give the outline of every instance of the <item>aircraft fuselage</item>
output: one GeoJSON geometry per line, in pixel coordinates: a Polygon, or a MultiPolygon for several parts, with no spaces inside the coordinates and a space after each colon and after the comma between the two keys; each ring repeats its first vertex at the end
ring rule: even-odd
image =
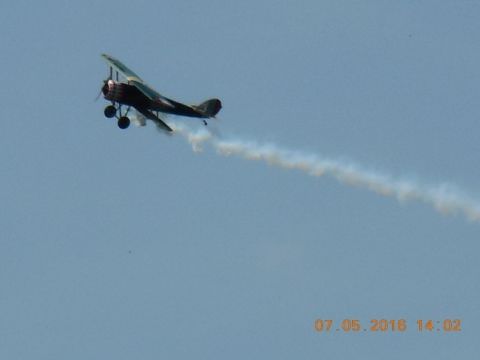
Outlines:
{"type": "Polygon", "coordinates": [[[198,117],[202,118],[207,117],[201,112],[196,110],[190,106],[182,104],[170,99],[162,98],[151,100],[146,96],[135,86],[124,83],[120,83],[109,80],[103,87],[102,90],[105,99],[112,101],[112,102],[134,107],[138,109],[144,109],[183,116],[192,117],[198,117]]]}

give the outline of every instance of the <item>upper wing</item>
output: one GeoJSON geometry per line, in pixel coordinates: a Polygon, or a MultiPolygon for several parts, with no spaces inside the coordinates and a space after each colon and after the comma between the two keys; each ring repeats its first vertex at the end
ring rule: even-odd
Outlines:
{"type": "Polygon", "coordinates": [[[109,65],[110,66],[120,73],[129,81],[136,81],[142,83],[144,82],[141,78],[125,65],[123,63],[109,55],[105,54],[102,54],[102,57],[106,60],[109,65]]]}
{"type": "Polygon", "coordinates": [[[129,84],[133,85],[151,100],[162,99],[164,98],[161,95],[145,83],[141,78],[125,65],[120,61],[107,54],[102,54],[102,56],[107,62],[110,66],[121,74],[125,77],[129,84]]]}
{"type": "Polygon", "coordinates": [[[129,80],[129,84],[133,85],[139,90],[146,96],[150,99],[152,100],[163,99],[163,98],[160,94],[143,82],[135,80],[129,80]]]}

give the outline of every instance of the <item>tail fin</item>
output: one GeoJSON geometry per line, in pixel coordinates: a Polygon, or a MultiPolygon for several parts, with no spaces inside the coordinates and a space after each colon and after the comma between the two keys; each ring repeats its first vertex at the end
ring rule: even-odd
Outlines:
{"type": "Polygon", "coordinates": [[[215,115],[219,112],[222,107],[222,102],[218,99],[210,99],[196,106],[195,105],[195,109],[201,112],[207,117],[215,117],[215,115]]]}

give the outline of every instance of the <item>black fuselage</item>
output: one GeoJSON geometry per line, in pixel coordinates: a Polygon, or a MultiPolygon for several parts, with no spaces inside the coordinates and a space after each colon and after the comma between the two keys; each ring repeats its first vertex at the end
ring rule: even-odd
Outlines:
{"type": "Polygon", "coordinates": [[[110,80],[103,86],[102,91],[106,100],[133,107],[137,109],[156,111],[183,116],[205,118],[206,115],[190,106],[163,97],[153,100],[149,98],[136,87],[125,83],[116,83],[110,80]]]}

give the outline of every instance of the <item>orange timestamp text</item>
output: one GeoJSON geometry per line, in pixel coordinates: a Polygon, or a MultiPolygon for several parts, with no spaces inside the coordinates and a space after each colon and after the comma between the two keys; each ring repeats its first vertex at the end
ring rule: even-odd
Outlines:
{"type": "MultiPolygon", "coordinates": [[[[370,319],[367,326],[360,319],[344,319],[340,321],[336,321],[329,319],[315,319],[314,326],[315,331],[324,333],[333,332],[343,332],[345,333],[352,332],[356,333],[361,332],[405,332],[410,327],[406,319],[370,319]]],[[[418,332],[461,332],[461,319],[444,319],[440,320],[426,319],[417,319],[414,323],[413,328],[418,332]]]]}

